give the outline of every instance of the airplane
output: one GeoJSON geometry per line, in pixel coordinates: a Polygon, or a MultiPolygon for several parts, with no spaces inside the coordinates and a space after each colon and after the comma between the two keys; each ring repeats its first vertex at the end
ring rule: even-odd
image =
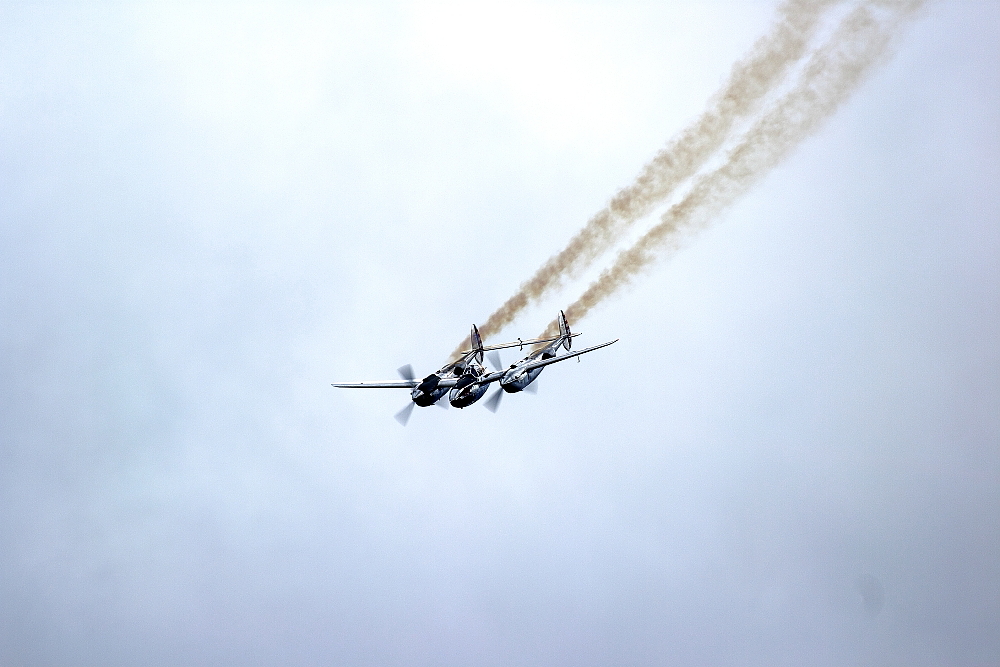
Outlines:
{"type": "Polygon", "coordinates": [[[477,327],[473,324],[471,333],[472,349],[462,352],[460,357],[420,380],[416,379],[411,366],[407,364],[397,369],[404,382],[333,384],[336,388],[410,388],[411,402],[394,416],[405,427],[415,406],[426,407],[436,404],[447,407],[465,408],[477,402],[487,391],[489,384],[499,382],[502,389],[487,402],[487,408],[495,412],[502,394],[522,391],[537,378],[544,366],[584,354],[616,342],[612,341],[573,353],[557,356],[557,352],[562,346],[568,351],[571,347],[572,338],[578,335],[571,332],[564,315],[560,310],[559,320],[560,334],[552,338],[535,339],[484,346],[477,327]],[[522,348],[526,345],[544,345],[507,369],[502,371],[497,350],[515,347],[522,348]],[[493,352],[489,359],[497,371],[489,374],[482,364],[485,352],[493,352]]]}
{"type": "Polygon", "coordinates": [[[449,403],[455,407],[463,408],[476,402],[486,391],[489,383],[501,378],[495,378],[489,382],[478,382],[487,374],[482,362],[484,352],[514,347],[551,342],[556,338],[524,340],[519,339],[515,342],[484,346],[477,327],[473,325],[470,337],[473,344],[472,349],[462,352],[459,358],[420,380],[416,379],[412,367],[408,364],[396,369],[404,382],[333,384],[337,388],[405,388],[411,390],[411,402],[394,417],[405,426],[415,406],[425,407],[436,404],[446,407],[449,403]],[[450,392],[449,401],[441,400],[450,392]]]}

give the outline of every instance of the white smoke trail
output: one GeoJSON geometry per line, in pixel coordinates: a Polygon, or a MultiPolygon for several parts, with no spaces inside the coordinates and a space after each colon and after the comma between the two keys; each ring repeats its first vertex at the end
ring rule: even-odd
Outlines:
{"type": "MultiPolygon", "coordinates": [[[[726,84],[710,101],[709,106],[697,120],[668,143],[642,171],[631,185],[623,189],[574,236],[564,249],[550,259],[479,327],[484,337],[494,334],[511,322],[526,307],[559,286],[564,278],[576,276],[616,242],[631,225],[672,194],[678,186],[693,175],[724,143],[735,123],[750,116],[757,110],[762,99],[778,85],[791,66],[802,59],[824,13],[841,0],[786,0],[778,8],[778,17],[768,34],[758,39],[748,54],[734,65],[726,84]]],[[[467,338],[455,353],[455,357],[470,344],[467,338]]]]}
{"type": "MultiPolygon", "coordinates": [[[[782,160],[844,102],[887,51],[902,24],[920,8],[924,0],[874,0],[857,7],[847,15],[825,45],[812,55],[795,86],[749,129],[740,143],[729,152],[727,161],[719,168],[696,179],[690,193],[665,213],[660,222],[628,249],[566,310],[567,319],[577,322],[594,307],[629,284],[636,275],[671,250],[675,250],[685,236],[705,226],[782,160]]],[[[542,336],[553,335],[557,328],[553,322],[542,336]]]]}

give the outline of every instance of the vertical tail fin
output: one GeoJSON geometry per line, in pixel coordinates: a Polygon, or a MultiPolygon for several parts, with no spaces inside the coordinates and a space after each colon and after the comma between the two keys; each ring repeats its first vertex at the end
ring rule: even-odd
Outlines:
{"type": "Polygon", "coordinates": [[[470,336],[475,360],[481,364],[483,360],[483,343],[478,330],[475,324],[473,324],[470,336]]]}
{"type": "Polygon", "coordinates": [[[568,352],[571,348],[572,340],[571,335],[571,331],[565,316],[564,312],[560,310],[558,319],[560,336],[563,339],[562,344],[568,352]]]}

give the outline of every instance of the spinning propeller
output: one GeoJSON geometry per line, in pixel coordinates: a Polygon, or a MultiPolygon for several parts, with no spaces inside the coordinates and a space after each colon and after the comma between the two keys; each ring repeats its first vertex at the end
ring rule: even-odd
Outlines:
{"type": "Polygon", "coordinates": [[[503,370],[503,366],[501,358],[499,352],[494,349],[486,354],[487,359],[494,370],[498,372],[503,370]]]}
{"type": "MultiPolygon", "coordinates": [[[[410,418],[416,404],[411,400],[406,406],[393,416],[402,426],[406,426],[410,418]]],[[[411,365],[407,364],[397,369],[397,372],[404,381],[415,381],[415,375],[411,365]]],[[[447,392],[434,404],[443,409],[448,409],[450,405],[447,392]]]]}
{"type": "MultiPolygon", "coordinates": [[[[497,390],[489,397],[484,402],[485,407],[493,413],[498,410],[504,391],[498,386],[497,390]]],[[[501,357],[498,351],[494,350],[486,354],[487,359],[494,370],[498,372],[504,371],[501,357]]]]}
{"type": "Polygon", "coordinates": [[[498,387],[496,391],[491,396],[485,400],[484,404],[487,409],[493,413],[496,413],[498,409],[504,393],[505,393],[503,389],[498,387]]]}
{"type": "MultiPolygon", "coordinates": [[[[406,427],[415,405],[411,400],[405,407],[393,416],[402,426],[406,427]]],[[[415,376],[411,364],[407,364],[398,368],[397,372],[403,380],[410,381],[415,381],[415,376]]]]}
{"type": "Polygon", "coordinates": [[[401,410],[394,415],[394,417],[402,426],[406,426],[408,422],[415,405],[416,404],[411,401],[401,410]]]}
{"type": "Polygon", "coordinates": [[[411,364],[406,364],[406,365],[399,367],[397,371],[401,378],[407,381],[411,381],[415,380],[415,375],[412,368],[411,364]]]}

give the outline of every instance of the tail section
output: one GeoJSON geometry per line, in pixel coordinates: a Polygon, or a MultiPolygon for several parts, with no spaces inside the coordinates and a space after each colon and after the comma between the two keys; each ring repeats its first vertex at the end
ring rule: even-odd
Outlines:
{"type": "Polygon", "coordinates": [[[571,349],[572,339],[571,331],[565,316],[564,312],[560,309],[558,321],[560,338],[562,338],[562,344],[567,351],[571,349]]]}
{"type": "Polygon", "coordinates": [[[482,363],[483,359],[483,343],[478,330],[475,324],[473,324],[470,336],[472,344],[472,349],[477,362],[482,363]]]}

